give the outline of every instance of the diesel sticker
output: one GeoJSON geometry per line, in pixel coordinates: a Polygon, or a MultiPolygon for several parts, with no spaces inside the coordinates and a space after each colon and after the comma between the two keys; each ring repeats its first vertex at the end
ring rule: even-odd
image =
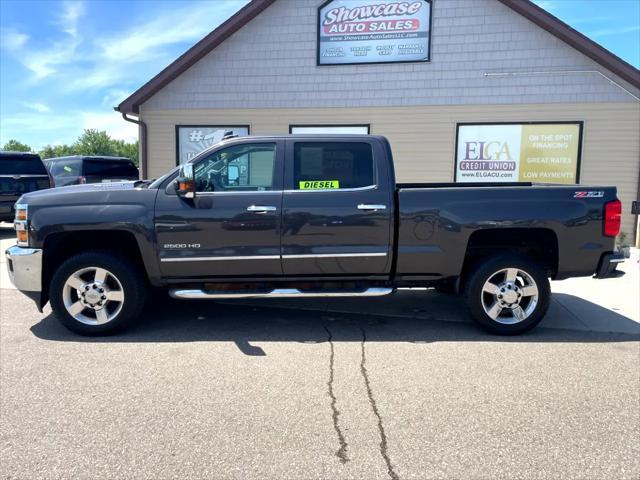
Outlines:
{"type": "Polygon", "coordinates": [[[339,180],[324,180],[320,181],[299,181],[299,190],[307,190],[330,189],[339,189],[339,180]]]}

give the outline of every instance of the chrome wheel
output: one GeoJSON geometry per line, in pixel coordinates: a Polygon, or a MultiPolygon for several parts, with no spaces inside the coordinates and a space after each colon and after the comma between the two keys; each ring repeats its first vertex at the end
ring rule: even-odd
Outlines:
{"type": "Polygon", "coordinates": [[[67,311],[75,320],[88,325],[100,325],[108,323],[118,316],[124,304],[124,291],[121,283],[114,274],[101,267],[88,267],[76,271],[65,280],[62,294],[64,305],[67,311]]]}
{"type": "Polygon", "coordinates": [[[532,276],[523,270],[516,268],[504,268],[492,274],[484,284],[481,292],[483,309],[488,316],[495,321],[502,324],[515,324],[525,321],[534,311],[538,302],[539,295],[537,285],[532,276]]]}

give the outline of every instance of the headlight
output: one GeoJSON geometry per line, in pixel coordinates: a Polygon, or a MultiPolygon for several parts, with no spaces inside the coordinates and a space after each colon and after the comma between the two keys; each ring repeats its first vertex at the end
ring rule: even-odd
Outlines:
{"type": "Polygon", "coordinates": [[[29,246],[28,221],[28,208],[26,204],[15,204],[15,216],[14,227],[16,231],[17,241],[17,246],[29,246]]]}

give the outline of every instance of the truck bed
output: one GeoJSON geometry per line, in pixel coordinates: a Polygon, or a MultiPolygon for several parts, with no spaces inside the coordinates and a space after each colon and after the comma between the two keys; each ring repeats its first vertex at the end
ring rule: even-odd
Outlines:
{"type": "Polygon", "coordinates": [[[398,224],[396,274],[399,278],[444,278],[457,276],[462,271],[468,246],[480,243],[498,230],[506,232],[505,248],[518,248],[532,239],[542,237],[555,244],[558,258],[555,278],[592,275],[602,252],[614,250],[614,239],[603,234],[602,223],[604,203],[616,199],[616,187],[573,185],[555,185],[524,183],[475,184],[433,183],[400,183],[396,190],[397,220],[398,224]]]}

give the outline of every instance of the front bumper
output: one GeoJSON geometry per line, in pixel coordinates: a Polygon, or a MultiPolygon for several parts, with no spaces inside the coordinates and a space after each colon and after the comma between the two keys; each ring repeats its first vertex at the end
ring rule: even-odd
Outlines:
{"type": "Polygon", "coordinates": [[[622,252],[610,252],[602,255],[598,268],[594,277],[598,279],[615,278],[623,276],[625,272],[617,270],[618,265],[626,259],[622,252]]]}
{"type": "Polygon", "coordinates": [[[11,281],[16,288],[23,292],[42,292],[42,249],[38,249],[16,246],[12,246],[6,250],[7,264],[8,273],[11,281]]]}

